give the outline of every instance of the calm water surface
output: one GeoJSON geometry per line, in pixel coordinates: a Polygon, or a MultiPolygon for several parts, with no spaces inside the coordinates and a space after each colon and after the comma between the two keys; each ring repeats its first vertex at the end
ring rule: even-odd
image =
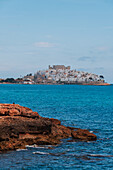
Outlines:
{"type": "Polygon", "coordinates": [[[4,154],[0,154],[0,169],[63,169],[82,169],[86,170],[99,169],[113,169],[113,86],[90,86],[68,85],[0,85],[0,103],[12,103],[14,102],[23,106],[29,107],[33,110],[38,112],[41,116],[57,118],[57,119],[61,120],[63,125],[77,127],[89,130],[96,134],[99,139],[95,142],[68,142],[68,140],[63,140],[61,144],[55,147],[49,148],[46,146],[40,148],[32,146],[30,147],[28,146],[26,150],[8,152],[4,154]]]}

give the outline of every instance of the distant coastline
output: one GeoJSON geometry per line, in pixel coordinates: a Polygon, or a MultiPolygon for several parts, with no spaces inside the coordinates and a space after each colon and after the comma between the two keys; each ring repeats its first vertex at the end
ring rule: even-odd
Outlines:
{"type": "Polygon", "coordinates": [[[66,83],[68,84],[64,83],[59,84],[57,83],[58,84],[48,83],[31,83],[33,84],[25,83],[0,83],[1,84],[5,84],[3,85],[8,84],[12,84],[25,85],[86,85],[99,86],[106,86],[113,85],[113,84],[107,83],[66,83]]]}
{"type": "Polygon", "coordinates": [[[0,84],[36,84],[59,85],[66,85],[64,84],[72,85],[70,84],[77,85],[93,85],[104,86],[111,85],[104,80],[104,76],[102,75],[97,75],[97,74],[80,71],[78,71],[75,69],[73,70],[72,71],[70,66],[59,65],[55,65],[51,66],[49,65],[48,69],[44,70],[40,70],[35,73],[34,75],[31,73],[24,76],[20,78],[15,79],[13,78],[0,79],[0,84]]]}

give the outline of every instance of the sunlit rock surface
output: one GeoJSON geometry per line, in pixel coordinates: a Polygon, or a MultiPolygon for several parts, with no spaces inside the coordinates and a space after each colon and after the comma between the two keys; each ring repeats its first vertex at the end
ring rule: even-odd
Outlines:
{"type": "Polygon", "coordinates": [[[59,144],[61,139],[68,138],[72,138],[73,141],[94,141],[98,138],[93,134],[88,131],[89,130],[84,130],[75,128],[67,127],[63,126],[59,120],[51,118],[51,119],[42,117],[36,112],[34,112],[30,109],[26,107],[23,107],[17,104],[0,104],[0,152],[4,152],[6,151],[19,149],[21,148],[25,148],[26,145],[30,145],[34,144],[41,145],[54,145],[59,144]]]}

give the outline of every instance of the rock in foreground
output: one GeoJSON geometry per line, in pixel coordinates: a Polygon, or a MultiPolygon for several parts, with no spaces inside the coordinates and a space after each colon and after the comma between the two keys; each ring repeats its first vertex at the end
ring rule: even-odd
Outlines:
{"type": "Polygon", "coordinates": [[[0,152],[1,152],[18,149],[21,148],[25,148],[26,145],[30,145],[34,144],[41,145],[54,145],[59,144],[61,139],[68,138],[70,137],[74,139],[74,141],[94,141],[98,138],[93,134],[88,131],[89,130],[76,129],[69,127],[67,127],[63,126],[59,120],[51,118],[51,119],[42,117],[36,112],[34,112],[30,109],[26,107],[23,107],[17,104],[0,104],[0,152]]]}

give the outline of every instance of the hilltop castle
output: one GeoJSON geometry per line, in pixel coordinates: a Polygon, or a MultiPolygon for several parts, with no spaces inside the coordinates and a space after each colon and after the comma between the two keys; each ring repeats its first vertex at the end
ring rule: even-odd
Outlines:
{"type": "Polygon", "coordinates": [[[71,67],[69,66],[65,67],[64,65],[53,65],[53,66],[52,68],[49,64],[49,69],[53,69],[57,70],[61,69],[62,70],[66,70],[66,69],[70,70],[71,67]]]}

